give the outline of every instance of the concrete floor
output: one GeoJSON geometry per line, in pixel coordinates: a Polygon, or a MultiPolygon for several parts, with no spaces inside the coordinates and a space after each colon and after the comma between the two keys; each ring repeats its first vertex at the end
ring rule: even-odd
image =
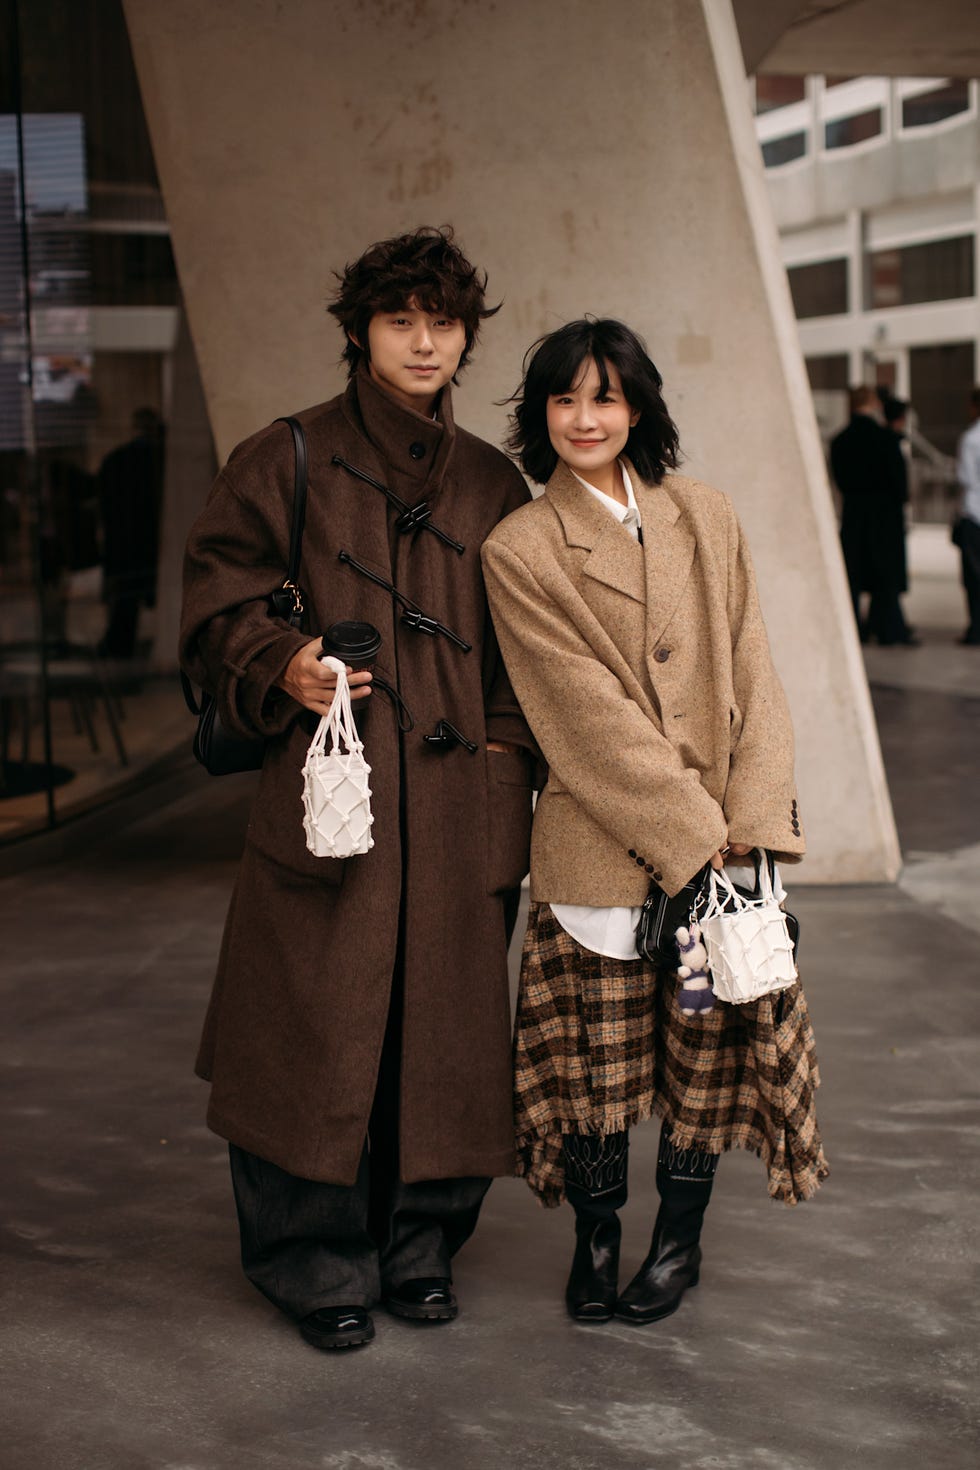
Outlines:
{"type": "MultiPolygon", "coordinates": [[[[803,924],[802,959],[824,1075],[819,1111],[833,1174],[814,1202],[791,1211],[767,1201],[761,1164],[745,1155],[724,1158],[706,1229],[703,1279],[675,1317],[651,1327],[577,1327],[566,1318],[561,1297],[571,1246],[569,1212],[543,1212],[518,1180],[494,1184],[477,1235],[457,1260],[462,1316],[448,1327],[418,1328],[377,1313],[377,1342],[357,1354],[317,1354],[240,1277],[224,1146],[203,1128],[204,1089],[190,1071],[245,815],[248,777],[211,782],[193,772],[158,787],[159,811],[99,840],[73,861],[60,861],[0,883],[5,928],[0,1085],[6,1114],[0,1267],[3,1278],[0,1468],[13,1470],[574,1470],[974,1470],[980,1461],[976,1207],[980,1151],[980,933],[962,919],[978,888],[959,894],[952,918],[896,888],[796,888],[790,899],[803,924]]],[[[978,701],[893,688],[876,694],[902,840],[922,864],[948,863],[976,833],[978,701]]],[[[654,1213],[655,1124],[634,1136],[632,1199],[625,1215],[625,1277],[641,1259],[654,1213]]]]}

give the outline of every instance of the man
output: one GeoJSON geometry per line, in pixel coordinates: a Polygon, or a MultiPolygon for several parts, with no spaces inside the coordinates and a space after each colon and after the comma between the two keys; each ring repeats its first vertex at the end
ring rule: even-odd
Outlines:
{"type": "Polygon", "coordinates": [[[959,443],[957,474],[963,493],[960,515],[954,529],[954,539],[960,549],[962,562],[962,579],[967,601],[969,618],[968,627],[959,641],[967,646],[980,646],[980,386],[972,391],[970,398],[971,427],[962,435],[959,443]]]}
{"type": "Polygon", "coordinates": [[[104,546],[104,594],[108,609],[106,629],[100,643],[100,652],[111,658],[129,659],[135,655],[141,605],[152,606],[155,599],[165,452],[165,427],[155,410],[148,407],[137,410],[133,416],[134,437],[105,455],[98,474],[104,546]]]}
{"type": "Polygon", "coordinates": [[[454,425],[450,386],[468,359],[487,310],[484,281],[446,231],[425,229],[374,245],[342,274],[331,312],[344,330],[349,383],[344,395],[300,414],[309,449],[309,493],[300,581],[309,614],[304,634],[269,616],[267,596],[284,580],[293,494],[293,450],[289,427],[275,423],[235,449],[190,536],[181,658],[191,676],[214,692],[228,728],[269,737],[197,1066],[212,1083],[208,1124],[229,1141],[245,1273],[320,1348],[345,1348],[373,1338],[373,1304],[415,1321],[448,1321],[456,1315],[450,1259],[472,1232],[490,1178],[513,1170],[507,942],[517,888],[529,864],[531,740],[505,675],[487,612],[479,547],[499,519],[529,498],[522,477],[500,452],[454,425]],[[306,851],[302,822],[301,769],[317,716],[328,711],[335,678],[319,661],[319,632],[340,619],[370,622],[384,639],[373,670],[350,676],[371,775],[374,848],[348,860],[320,859],[306,851]]]}
{"type": "Polygon", "coordinates": [[[831,465],[843,502],[841,541],[856,618],[862,640],[876,639],[880,644],[913,646],[918,642],[906,624],[899,595],[907,590],[904,517],[907,494],[907,476],[899,439],[877,421],[880,401],[874,388],[860,387],[851,391],[851,422],[831,442],[831,465]],[[862,622],[860,602],[863,591],[871,593],[867,622],[862,622]]]}

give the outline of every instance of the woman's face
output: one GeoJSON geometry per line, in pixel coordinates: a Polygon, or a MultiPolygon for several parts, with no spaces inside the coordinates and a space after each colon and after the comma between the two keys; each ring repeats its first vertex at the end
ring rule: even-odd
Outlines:
{"type": "Polygon", "coordinates": [[[585,359],[572,386],[564,393],[550,395],[547,402],[547,425],[552,446],[561,459],[588,482],[601,477],[624,450],[630,430],[639,420],[639,412],[633,410],[625,398],[619,373],[607,359],[608,388],[604,396],[601,391],[599,370],[594,359],[585,359]]]}

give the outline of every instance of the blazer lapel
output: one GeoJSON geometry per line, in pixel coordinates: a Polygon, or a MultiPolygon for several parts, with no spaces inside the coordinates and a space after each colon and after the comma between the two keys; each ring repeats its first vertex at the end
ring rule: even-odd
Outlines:
{"type": "Polygon", "coordinates": [[[691,574],[696,545],[694,536],[680,520],[680,512],[664,485],[650,486],[633,474],[633,485],[643,532],[643,556],[645,563],[645,598],[647,606],[647,646],[650,651],[657,646],[673,616],[691,574]]]}
{"type": "Polygon", "coordinates": [[[545,491],[561,521],[567,543],[590,551],[582,569],[586,575],[641,604],[647,600],[647,582],[644,570],[643,550],[631,534],[577,480],[560,460],[545,491]]]}

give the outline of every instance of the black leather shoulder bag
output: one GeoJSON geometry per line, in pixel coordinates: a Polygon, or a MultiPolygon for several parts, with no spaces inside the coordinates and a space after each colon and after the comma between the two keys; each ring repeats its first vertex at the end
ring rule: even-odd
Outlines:
{"type": "MultiPolygon", "coordinates": [[[[199,718],[193,744],[193,755],[209,774],[216,776],[253,771],[261,768],[265,752],[265,739],[261,735],[250,738],[228,731],[222,724],[215,699],[204,690],[195,701],[192,685],[182,670],[181,682],[185,700],[192,714],[199,718]]],[[[301,423],[295,417],[284,417],[276,421],[287,423],[292,431],[295,453],[295,479],[289,556],[286,580],[269,598],[269,615],[283,619],[293,628],[301,628],[304,609],[303,596],[298,584],[306,506],[308,476],[306,439],[301,423]]]]}

